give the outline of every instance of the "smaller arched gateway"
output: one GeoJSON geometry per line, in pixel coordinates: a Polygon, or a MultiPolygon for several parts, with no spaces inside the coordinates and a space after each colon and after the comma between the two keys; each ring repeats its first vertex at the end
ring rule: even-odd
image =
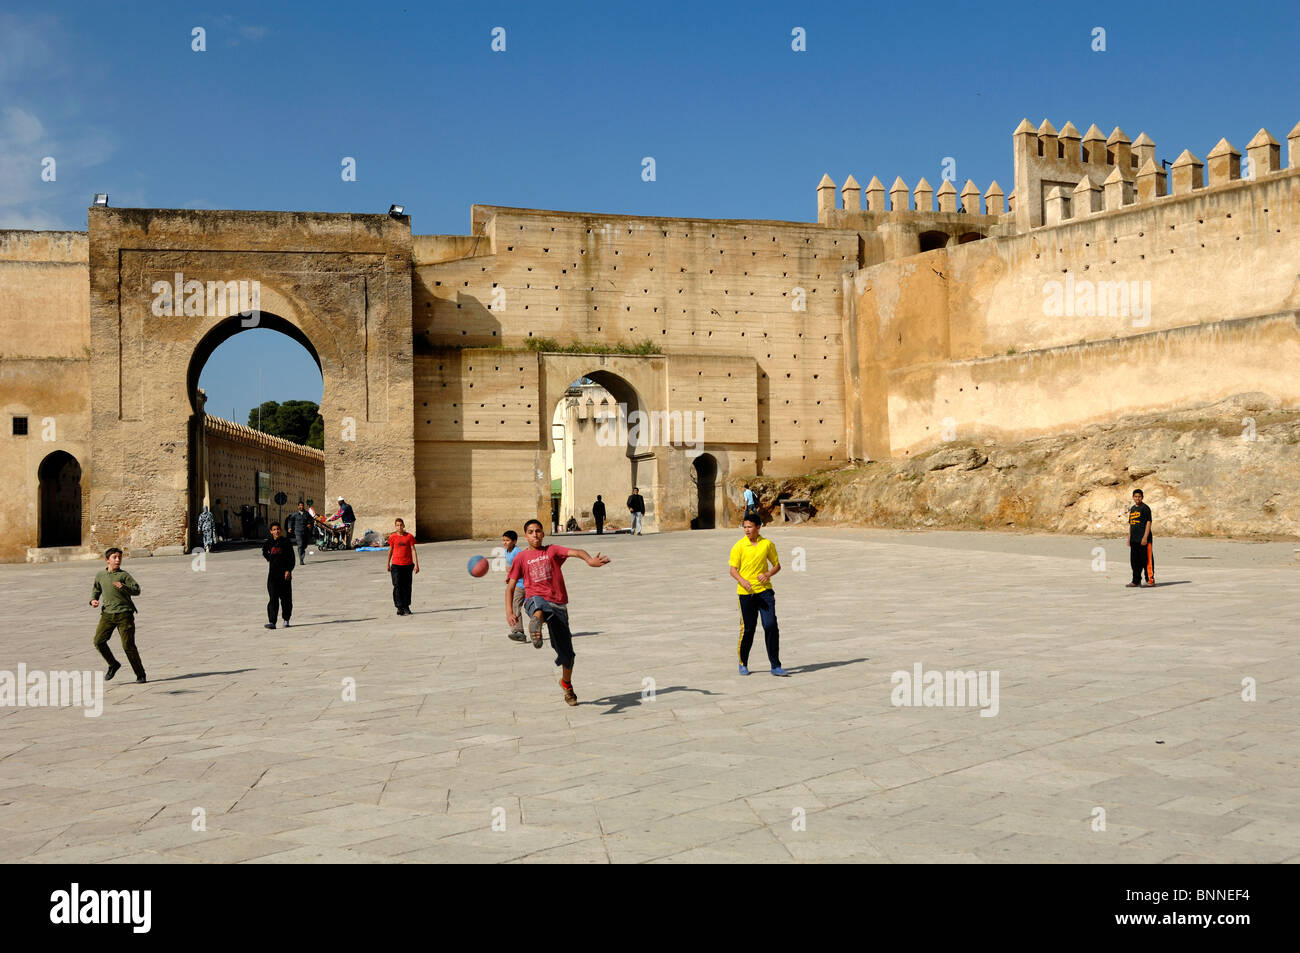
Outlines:
{"type": "Polygon", "coordinates": [[[718,462],[711,453],[703,453],[696,457],[692,465],[692,474],[696,491],[696,515],[691,522],[691,529],[712,529],[717,527],[718,462]]]}
{"type": "Polygon", "coordinates": [[[82,468],[74,456],[62,450],[49,453],[42,461],[38,469],[39,489],[38,493],[39,521],[38,546],[42,548],[80,546],[82,539],[82,468]]]}

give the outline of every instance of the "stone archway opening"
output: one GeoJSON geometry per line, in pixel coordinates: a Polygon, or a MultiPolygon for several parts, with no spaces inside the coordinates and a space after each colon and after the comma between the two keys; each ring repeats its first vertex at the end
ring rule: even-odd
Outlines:
{"type": "Polygon", "coordinates": [[[691,521],[691,529],[713,529],[717,526],[718,462],[711,453],[702,453],[692,461],[691,477],[696,489],[696,515],[691,521]]]}
{"type": "Polygon", "coordinates": [[[39,519],[38,547],[57,547],[80,546],[82,539],[82,490],[81,483],[82,469],[75,457],[64,451],[54,451],[44,458],[38,468],[38,493],[39,519]]]}
{"type": "Polygon", "coordinates": [[[922,232],[919,237],[919,250],[922,252],[943,248],[948,245],[950,238],[947,232],[933,230],[922,232]]]}
{"type": "MultiPolygon", "coordinates": [[[[552,449],[550,469],[553,520],[561,532],[576,524],[581,532],[594,528],[593,505],[599,495],[606,507],[606,523],[621,529],[629,524],[624,502],[638,483],[639,470],[653,476],[654,450],[647,445],[638,423],[642,404],[634,387],[625,379],[609,371],[592,370],[574,379],[557,401],[551,422],[552,449]]],[[[650,478],[641,493],[646,497],[647,517],[654,511],[649,488],[655,484],[650,478]]]]}
{"type": "Polygon", "coordinates": [[[205,507],[211,511],[218,540],[258,539],[266,535],[271,521],[283,521],[300,500],[323,516],[333,512],[326,497],[324,395],[325,383],[320,356],[307,335],[295,325],[274,314],[262,313],[253,327],[235,316],[211,329],[194,348],[187,371],[187,391],[191,406],[188,456],[189,482],[187,547],[202,545],[198,522],[205,507]],[[276,421],[264,420],[259,412],[264,404],[279,411],[276,421]]]}

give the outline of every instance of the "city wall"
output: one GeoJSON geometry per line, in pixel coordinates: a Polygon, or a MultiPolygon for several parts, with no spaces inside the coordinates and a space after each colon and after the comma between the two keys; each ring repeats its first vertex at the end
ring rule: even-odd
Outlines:
{"type": "MultiPolygon", "coordinates": [[[[218,523],[229,512],[233,536],[239,537],[238,511],[246,504],[269,520],[280,519],[296,509],[297,502],[301,499],[323,516],[333,512],[338,505],[325,496],[325,457],[323,452],[219,418],[205,415],[203,419],[204,446],[202,467],[205,495],[203,503],[211,509],[218,523]],[[269,473],[271,502],[263,507],[258,504],[256,477],[258,472],[269,473]],[[277,491],[288,495],[288,503],[283,507],[272,502],[277,491]]],[[[361,520],[358,535],[368,527],[383,533],[391,531],[392,525],[375,524],[374,520],[361,520]]]]}
{"type": "Polygon", "coordinates": [[[796,475],[866,456],[905,456],[949,439],[1011,441],[1135,413],[1178,408],[1258,389],[1295,403],[1300,245],[1300,127],[1290,132],[1285,169],[1279,143],[1262,129],[1243,154],[1222,139],[1203,160],[1185,149],[1166,171],[1150,138],[1044,124],[1013,133],[1014,190],[919,181],[818,183],[816,223],[660,218],[473,206],[469,235],[412,236],[405,216],[91,208],[88,232],[0,232],[0,400],[7,412],[2,476],[16,491],[0,504],[0,559],[16,559],[37,540],[40,462],[57,449],[82,465],[83,545],[123,544],[147,551],[193,543],[192,518],[204,498],[195,469],[197,375],[212,350],[242,328],[239,316],[177,292],[174,312],[158,314],[155,288],[179,273],[203,286],[244,280],[260,284],[260,324],[298,339],[319,364],[324,381],[326,495],[346,494],[364,522],[387,525],[400,514],[422,538],[491,537],[531,516],[549,520],[551,420],[567,388],[580,377],[595,380],[633,411],[691,422],[693,430],[627,449],[627,485],[606,491],[618,505],[634,482],[643,489],[651,527],[682,530],[712,506],[721,522],[738,515],[722,488],[734,477],[796,475]],[[31,431],[14,436],[11,420],[24,415],[31,431]]]}
{"type": "Polygon", "coordinates": [[[1279,169],[1275,153],[1257,165],[1254,181],[1237,180],[1226,167],[1220,179],[1162,196],[1156,187],[1134,190],[1131,204],[1116,190],[1116,209],[1094,209],[1086,184],[1073,208],[1064,207],[1064,189],[1056,185],[1051,225],[867,267],[846,280],[846,390],[850,407],[847,437],[853,457],[906,456],[947,439],[1013,440],[1076,428],[1128,414],[1186,407],[1249,391],[1266,391],[1289,403],[1300,402],[1300,380],[1292,371],[1300,345],[1293,314],[1300,302],[1300,169],[1279,169]]]}

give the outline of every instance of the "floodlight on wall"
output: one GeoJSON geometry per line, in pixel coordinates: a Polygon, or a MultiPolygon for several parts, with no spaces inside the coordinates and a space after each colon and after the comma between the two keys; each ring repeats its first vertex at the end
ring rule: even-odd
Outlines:
{"type": "Polygon", "coordinates": [[[93,206],[108,207],[108,193],[94,193],[93,206]]]}
{"type": "Polygon", "coordinates": [[[389,216],[398,217],[404,215],[404,205],[395,204],[390,205],[389,216]]]}

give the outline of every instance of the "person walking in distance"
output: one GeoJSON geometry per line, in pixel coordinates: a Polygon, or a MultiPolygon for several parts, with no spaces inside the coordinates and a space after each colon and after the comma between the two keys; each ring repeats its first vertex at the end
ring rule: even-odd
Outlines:
{"type": "Polygon", "coordinates": [[[270,524],[270,537],[264,542],[262,553],[268,564],[267,588],[269,599],[267,606],[268,622],[264,628],[276,629],[277,610],[282,610],[284,627],[289,627],[293,607],[291,577],[295,562],[292,542],[283,533],[278,520],[270,524]]]}
{"type": "Polygon", "coordinates": [[[297,543],[297,560],[299,564],[305,564],[306,548],[310,539],[314,537],[314,521],[310,514],[306,512],[305,503],[300,500],[297,505],[297,510],[291,513],[285,520],[285,528],[288,532],[289,537],[297,543]]]}
{"type": "Polygon", "coordinates": [[[215,544],[216,540],[216,525],[214,517],[206,504],[197,518],[197,528],[202,540],[202,544],[205,552],[210,552],[215,544]]]}
{"type": "Polygon", "coordinates": [[[645,511],[645,505],[643,497],[639,494],[639,488],[634,486],[632,493],[628,498],[626,504],[630,514],[630,532],[636,535],[642,535],[642,522],[645,511]]]}
{"type": "Polygon", "coordinates": [[[749,675],[748,660],[758,620],[761,616],[771,672],[774,676],[787,676],[779,658],[779,631],[775,608],[775,596],[770,580],[781,568],[774,543],[760,535],[761,520],[755,515],[745,517],[743,525],[745,535],[732,546],[729,561],[730,575],[736,581],[741,620],[741,632],[738,644],[739,675],[749,675]]]}
{"type": "Polygon", "coordinates": [[[541,649],[543,623],[547,627],[556,656],[555,664],[561,668],[560,684],[567,704],[573,707],[578,702],[572,686],[572,671],[575,657],[568,617],[568,599],[561,566],[568,557],[578,558],[597,568],[610,563],[610,558],[599,553],[593,557],[583,550],[554,545],[543,545],[544,531],[541,522],[531,518],[525,525],[525,535],[530,548],[514,560],[508,573],[505,594],[507,621],[512,630],[519,624],[519,616],[514,609],[514,589],[517,581],[522,580],[525,586],[524,611],[530,615],[529,629],[534,647],[541,649]]]}
{"type": "Polygon", "coordinates": [[[134,616],[137,610],[131,597],[140,594],[140,586],[129,573],[121,569],[123,554],[120,548],[114,547],[105,551],[106,568],[96,575],[89,604],[93,608],[101,608],[101,615],[93,640],[94,646],[108,664],[105,681],[112,679],[121,666],[114,656],[108,644],[114,629],[118,630],[124,652],[136,676],[137,683],[145,683],[148,679],[135,643],[135,629],[134,616]]]}
{"type": "Polygon", "coordinates": [[[747,520],[753,515],[757,515],[757,496],[748,483],[744,484],[744,507],[745,505],[743,520],[747,520]]]}
{"type": "Polygon", "coordinates": [[[1143,490],[1135,489],[1132,494],[1133,505],[1128,510],[1130,561],[1133,579],[1126,587],[1141,587],[1143,574],[1147,579],[1148,586],[1155,586],[1152,535],[1152,514],[1150,509],[1143,501],[1143,490]]]}
{"type": "Polygon", "coordinates": [[[406,532],[404,522],[401,518],[396,518],[394,531],[388,538],[389,553],[388,560],[388,568],[393,586],[393,597],[398,616],[410,615],[413,574],[419,574],[418,556],[415,536],[406,532]]]}
{"type": "MultiPolygon", "coordinates": [[[[521,577],[512,592],[512,598],[511,607],[517,618],[515,623],[508,633],[508,638],[517,642],[527,642],[528,638],[524,633],[522,622],[522,608],[525,597],[525,586],[521,577]]],[[[517,543],[518,535],[514,530],[507,530],[502,535],[505,563],[505,568],[508,573],[514,561],[522,551],[517,543]]]]}
{"type": "Polygon", "coordinates": [[[596,525],[596,534],[603,534],[603,526],[606,516],[606,508],[599,493],[596,501],[593,505],[592,512],[596,525]]]}

